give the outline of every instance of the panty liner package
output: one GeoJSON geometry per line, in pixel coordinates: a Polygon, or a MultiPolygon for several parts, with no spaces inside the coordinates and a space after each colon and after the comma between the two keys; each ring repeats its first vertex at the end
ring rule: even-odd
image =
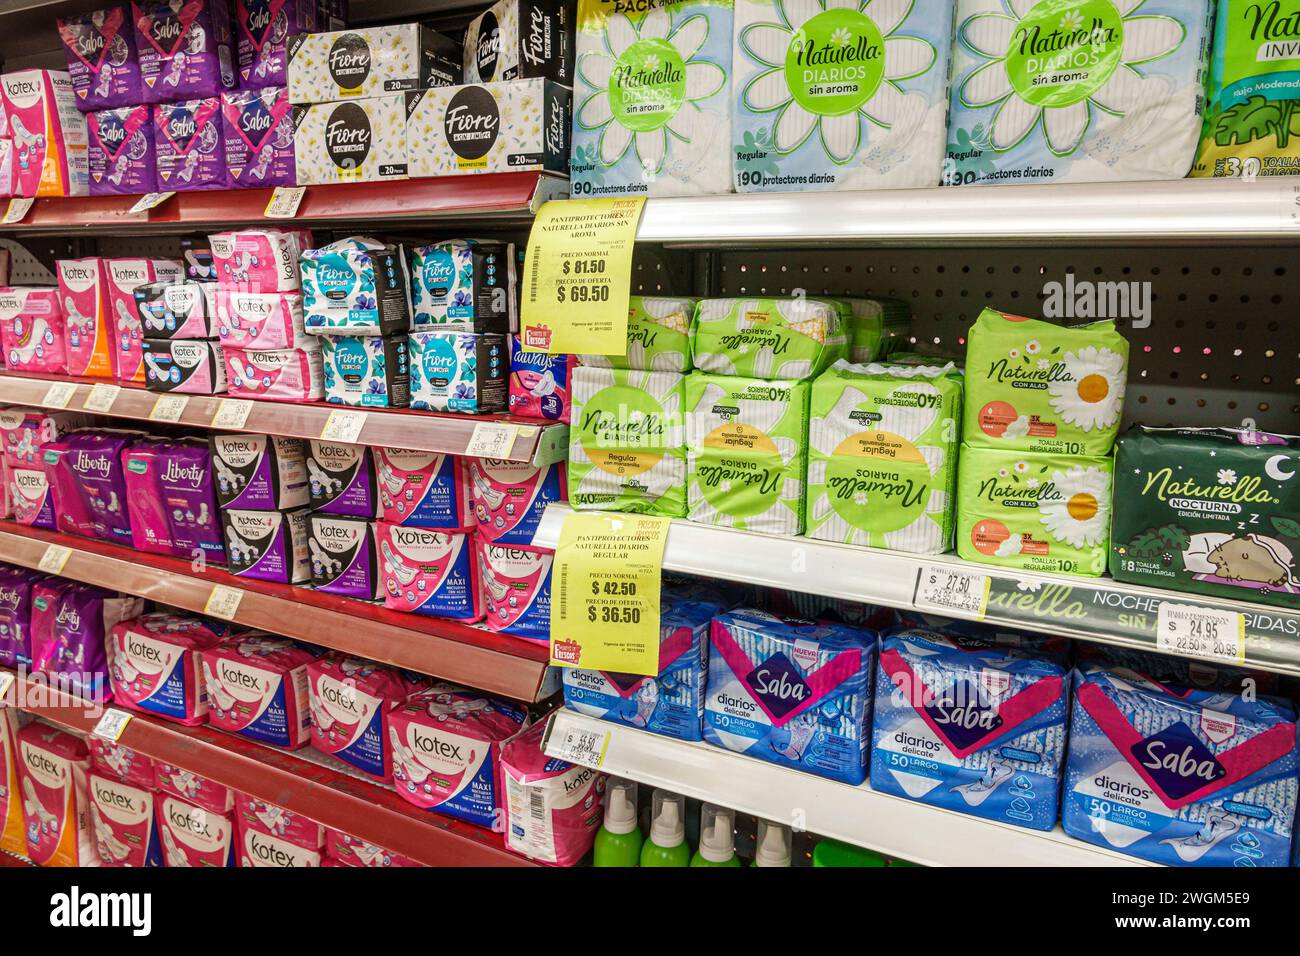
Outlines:
{"type": "Polygon", "coordinates": [[[363,519],[311,514],[309,524],[308,546],[312,585],[317,590],[365,600],[378,600],[383,593],[378,556],[375,522],[363,519]]]}
{"type": "Polygon", "coordinates": [[[572,174],[574,197],[627,194],[661,197],[717,194],[730,191],[729,132],[731,127],[733,0],[674,0],[631,8],[609,0],[597,0],[581,4],[576,39],[574,150],[572,174]]]}
{"type": "Polygon", "coordinates": [[[566,486],[563,462],[537,466],[529,463],[471,457],[467,464],[473,510],[479,536],[485,540],[503,544],[531,544],[545,507],[552,502],[564,500],[566,486]]]}
{"type": "MultiPolygon", "coordinates": [[[[53,524],[48,525],[66,533],[98,538],[101,532],[105,539],[129,540],[131,534],[125,496],[116,485],[122,480],[118,470],[112,466],[112,451],[102,459],[97,456],[87,461],[105,461],[111,469],[102,475],[95,472],[93,466],[83,472],[92,475],[90,490],[94,490],[96,510],[92,511],[90,496],[83,493],[78,473],[73,466],[80,460],[71,450],[88,437],[87,433],[77,432],[46,445],[42,453],[43,473],[47,486],[45,501],[53,524]],[[98,532],[96,528],[96,517],[100,520],[98,532]]],[[[19,515],[26,509],[15,503],[19,515]]]]}
{"type": "Polygon", "coordinates": [[[322,349],[313,341],[304,343],[305,348],[277,349],[248,349],[223,347],[228,391],[232,396],[275,400],[312,401],[322,398],[325,394],[322,366],[322,349]]]}
{"type": "Polygon", "coordinates": [[[232,9],[240,86],[245,90],[276,86],[283,87],[287,81],[288,43],[293,35],[314,33],[326,28],[315,0],[235,0],[232,9]]]}
{"type": "Polygon", "coordinates": [[[160,794],[171,794],[212,813],[221,814],[227,813],[234,807],[234,796],[230,789],[207,778],[176,766],[160,762],[156,766],[155,787],[160,794]]]}
{"type": "MultiPolygon", "coordinates": [[[[505,410],[507,403],[507,383],[509,356],[506,336],[448,329],[433,331],[412,332],[407,338],[409,353],[411,408],[474,413],[505,410]]],[[[553,359],[567,356],[545,356],[553,359]]]]}
{"type": "Polygon", "coordinates": [[[329,653],[308,665],[312,745],[317,751],[334,756],[378,779],[392,780],[392,754],[388,730],[388,713],[410,695],[411,686],[396,670],[368,661],[329,653]]]}
{"type": "Polygon", "coordinates": [[[23,808],[23,792],[20,785],[20,757],[18,749],[17,736],[19,729],[20,712],[12,708],[0,708],[0,850],[16,856],[23,856],[26,852],[26,841],[23,808]]]}
{"type": "Polygon", "coordinates": [[[24,197],[85,196],[89,191],[86,123],[78,111],[70,77],[64,72],[30,69],[0,75],[0,105],[5,115],[11,141],[13,194],[24,197]]]}
{"type": "Polygon", "coordinates": [[[478,561],[474,549],[472,535],[381,523],[377,527],[383,576],[385,606],[390,609],[470,622],[480,620],[484,615],[478,561]]]}
{"type": "Polygon", "coordinates": [[[17,372],[64,373],[67,369],[67,355],[65,341],[65,318],[60,296],[56,288],[0,288],[0,339],[7,369],[17,372]]]}
{"type": "Polygon", "coordinates": [[[304,329],[301,294],[289,292],[246,292],[219,285],[214,297],[216,332],[225,348],[276,350],[307,347],[309,342],[304,329]]]}
{"type": "Polygon", "coordinates": [[[870,776],[872,789],[881,792],[1030,829],[1051,830],[1057,821],[1059,783],[1065,757],[1068,679],[1061,664],[1010,649],[961,644],[934,632],[904,629],[882,640],[874,699],[870,776]]]}
{"type": "Polygon", "coordinates": [[[524,727],[528,719],[526,711],[511,703],[440,683],[409,698],[389,714],[389,738],[392,746],[393,780],[397,793],[419,808],[433,810],[484,827],[498,826],[505,803],[500,766],[500,746],[524,727]]]}
{"type": "Polygon", "coordinates": [[[321,825],[303,815],[241,792],[235,795],[235,809],[237,825],[241,830],[249,830],[281,839],[292,845],[316,851],[324,846],[325,832],[321,825]]]}
{"type": "Polygon", "coordinates": [[[228,507],[221,509],[230,573],[256,579],[292,584],[305,582],[311,577],[308,558],[309,512],[306,508],[278,511],[253,511],[228,507]]]}
{"type": "Polygon", "coordinates": [[[10,497],[10,505],[14,518],[18,523],[33,527],[54,528],[55,521],[48,480],[42,467],[32,468],[17,467],[6,463],[5,467],[8,475],[6,488],[10,497]]]}
{"type": "Polygon", "coordinates": [[[701,371],[766,379],[797,380],[813,377],[847,354],[847,305],[837,300],[819,299],[701,299],[696,308],[693,332],[694,366],[701,371]]]}
{"type": "Polygon", "coordinates": [[[91,735],[85,739],[89,749],[92,770],[106,776],[110,776],[142,789],[154,790],[156,781],[157,763],[143,754],[102,737],[91,735]]]}
{"type": "Polygon", "coordinates": [[[223,93],[221,99],[225,159],[234,187],[293,186],[296,182],[294,152],[294,132],[292,110],[283,86],[258,89],[248,89],[223,93]]]}
{"type": "Polygon", "coordinates": [[[293,106],[294,137],[293,148],[297,183],[301,185],[372,181],[402,180],[408,178],[408,165],[405,97],[399,93],[346,101],[293,106]]]}
{"type": "Polygon", "coordinates": [[[398,25],[293,37],[288,47],[288,86],[291,101],[296,104],[373,97],[379,94],[451,85],[459,81],[463,70],[460,44],[416,22],[398,25]]]}
{"type": "Polygon", "coordinates": [[[573,5],[560,0],[500,0],[469,23],[464,42],[464,74],[467,82],[477,83],[519,77],[544,76],[562,84],[571,84],[573,64],[573,5]]]}
{"type": "Polygon", "coordinates": [[[951,364],[942,368],[852,364],[839,362],[812,383],[808,439],[807,535],[821,539],[920,553],[942,553],[950,548],[956,514],[956,485],[962,392],[961,378],[951,364]]]}
{"type": "Polygon", "coordinates": [[[684,376],[679,373],[581,367],[574,370],[572,398],[573,404],[568,470],[568,497],[574,509],[624,511],[682,517],[686,515],[686,466],[684,416],[684,376]]]}
{"type": "Polygon", "coordinates": [[[688,517],[691,521],[765,533],[797,535],[803,531],[806,455],[805,435],[808,429],[809,383],[722,376],[696,372],[685,378],[688,517]]]}
{"type": "Polygon", "coordinates": [[[290,509],[308,504],[309,490],[306,463],[306,444],[301,439],[252,434],[226,434],[211,436],[212,467],[216,480],[218,500],[221,507],[268,510],[290,509]]]}
{"type": "Polygon", "coordinates": [[[708,669],[707,656],[710,622],[722,608],[711,602],[666,598],[661,605],[659,673],[654,677],[565,667],[562,672],[566,705],[579,713],[684,740],[700,740],[708,669]]]}
{"type": "Polygon", "coordinates": [[[65,341],[67,356],[67,373],[74,376],[109,377],[113,374],[113,353],[109,345],[108,290],[109,281],[106,260],[98,258],[57,261],[58,287],[65,317],[65,341]]]}
{"type": "Polygon", "coordinates": [[[179,441],[147,439],[135,442],[122,453],[123,473],[133,546],[137,549],[192,559],[201,552],[206,559],[224,563],[225,552],[210,464],[209,446],[200,440],[179,441]]]}
{"type": "Polygon", "coordinates": [[[119,623],[112,628],[109,644],[109,673],[115,701],[120,705],[185,725],[199,725],[207,722],[208,696],[203,680],[200,657],[201,651],[220,642],[226,629],[197,619],[166,613],[153,613],[119,623]]]}
{"type": "Polygon", "coordinates": [[[146,104],[98,111],[87,114],[89,195],[139,194],[154,191],[157,185],[156,166],[156,144],[151,110],[146,104]]]}
{"type": "Polygon", "coordinates": [[[227,189],[234,186],[231,169],[227,166],[222,128],[221,99],[217,95],[207,98],[160,104],[154,107],[158,189],[179,191],[194,190],[227,189]]]}
{"type": "Polygon", "coordinates": [[[697,300],[692,298],[633,296],[629,303],[627,348],[625,355],[606,355],[585,354],[578,356],[580,364],[602,368],[628,368],[659,371],[686,372],[693,368],[691,342],[691,324],[697,300]]]}
{"type": "Polygon", "coordinates": [[[24,823],[26,827],[26,857],[40,866],[65,867],[94,866],[97,860],[90,832],[86,790],[89,761],[85,743],[78,737],[39,722],[32,722],[17,732],[17,750],[24,823]]]}
{"type": "Polygon", "coordinates": [[[854,297],[845,299],[850,308],[849,329],[849,360],[854,363],[863,364],[880,361],[907,343],[906,335],[911,325],[911,309],[905,301],[895,299],[854,297]]]}
{"type": "Polygon", "coordinates": [[[387,523],[440,529],[465,529],[474,524],[466,457],[390,448],[375,448],[380,506],[379,519],[387,523]]]}
{"type": "Polygon", "coordinates": [[[75,430],[91,425],[91,417],[84,412],[4,410],[0,412],[0,440],[3,444],[3,454],[5,462],[16,468],[41,468],[43,464],[43,447],[75,430]]]}
{"type": "Polygon", "coordinates": [[[235,841],[235,826],[232,818],[224,813],[197,806],[174,796],[159,794],[157,801],[157,819],[166,867],[234,867],[235,841]]]}
{"type": "Polygon", "coordinates": [[[32,662],[31,653],[31,636],[34,589],[37,584],[45,579],[45,575],[39,572],[13,567],[2,567],[0,571],[0,666],[11,668],[30,668],[32,662]]]}
{"type": "Polygon", "coordinates": [[[571,377],[575,363],[570,355],[524,351],[518,336],[511,336],[508,398],[509,411],[513,415],[569,423],[571,419],[571,377]]]}
{"type": "Polygon", "coordinates": [[[256,741],[288,749],[294,749],[307,743],[310,735],[307,666],[314,658],[313,654],[289,641],[251,632],[202,651],[203,673],[209,697],[208,723],[216,728],[248,737],[256,741]]]}
{"type": "Polygon", "coordinates": [[[1091,3],[1081,6],[1073,0],[1025,0],[1009,8],[999,0],[958,0],[951,82],[947,181],[949,185],[1182,179],[1191,166],[1202,123],[1204,71],[1214,5],[1206,0],[1151,0],[1145,3],[1091,3]]]}
{"type": "Polygon", "coordinates": [[[87,795],[90,833],[100,867],[157,867],[162,865],[161,844],[155,822],[153,793],[108,776],[92,773],[88,777],[87,795]]]}
{"type": "Polygon", "coordinates": [[[217,343],[198,340],[145,339],[142,344],[142,358],[146,370],[145,387],[154,391],[199,394],[221,394],[227,391],[226,364],[222,347],[217,343]]]}
{"type": "Polygon", "coordinates": [[[145,102],[156,103],[196,97],[210,97],[236,85],[235,64],[228,4],[222,0],[134,0],[132,7],[136,32],[136,40],[145,102]]]}
{"type": "Polygon", "coordinates": [[[208,236],[218,288],[258,293],[297,292],[301,287],[299,258],[311,237],[300,230],[260,229],[218,233],[208,236]]]}
{"type": "Polygon", "coordinates": [[[508,333],[513,294],[515,248],[513,244],[469,239],[459,239],[411,248],[410,256],[412,327],[416,330],[453,326],[462,331],[508,333]]]}
{"type": "Polygon", "coordinates": [[[179,261],[159,259],[106,259],[108,272],[107,301],[112,350],[114,357],[114,375],[118,381],[144,382],[143,347],[144,329],[135,298],[136,288],[156,283],[174,284],[183,281],[183,266],[179,261]]]}
{"type": "Polygon", "coordinates": [[[408,407],[410,403],[410,384],[408,339],[406,335],[378,336],[380,335],[318,335],[322,360],[322,394],[329,403],[366,407],[408,407]]]}
{"type": "Polygon", "coordinates": [[[721,615],[712,621],[703,735],[707,743],[795,769],[858,785],[866,778],[871,692],[876,642],[872,632],[835,624],[786,621],[762,611],[742,610],[721,615]]]}
{"type": "Polygon", "coordinates": [[[320,334],[384,336],[407,332],[411,327],[408,281],[403,247],[385,244],[361,236],[338,241],[324,247],[305,251],[301,258],[304,325],[309,332],[320,334]]]}
{"type": "Polygon", "coordinates": [[[560,866],[574,866],[590,851],[603,818],[602,798],[607,776],[593,769],[548,757],[541,748],[547,725],[542,720],[505,743],[501,755],[501,770],[506,796],[506,846],[513,851],[542,862],[560,866]]]}
{"type": "Polygon", "coordinates": [[[142,88],[130,2],[71,17],[59,18],[56,22],[67,63],[71,83],[79,110],[87,111],[126,106],[142,102],[142,88]]]}
{"type": "Polygon", "coordinates": [[[367,446],[310,440],[306,465],[310,483],[310,503],[314,513],[374,519],[380,513],[375,458],[372,449],[367,446]]]}
{"type": "Polygon", "coordinates": [[[516,545],[494,544],[475,536],[482,583],[486,625],[490,629],[549,645],[550,636],[552,551],[516,545]]]}
{"type": "Polygon", "coordinates": [[[783,0],[768,5],[757,0],[736,0],[733,124],[734,183],[738,192],[921,187],[938,185],[944,161],[949,61],[953,40],[951,0],[920,0],[913,4],[858,0],[836,5],[783,0]]]}
{"type": "Polygon", "coordinates": [[[165,279],[136,287],[133,293],[137,312],[146,338],[159,339],[210,339],[216,336],[215,321],[212,307],[215,288],[212,284],[165,279]]]}

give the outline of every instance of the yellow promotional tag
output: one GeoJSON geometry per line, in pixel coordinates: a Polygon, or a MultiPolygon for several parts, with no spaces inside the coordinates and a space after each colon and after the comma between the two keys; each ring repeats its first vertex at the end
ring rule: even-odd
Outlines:
{"type": "Polygon", "coordinates": [[[551,664],[653,676],[659,673],[660,604],[663,552],[670,522],[668,518],[633,514],[572,513],[564,520],[552,570],[551,637],[551,664]]]}
{"type": "Polygon", "coordinates": [[[545,203],[539,210],[529,236],[525,265],[525,287],[521,309],[521,343],[523,351],[625,355],[633,248],[645,197],[611,197],[598,199],[558,200],[545,203]]]}

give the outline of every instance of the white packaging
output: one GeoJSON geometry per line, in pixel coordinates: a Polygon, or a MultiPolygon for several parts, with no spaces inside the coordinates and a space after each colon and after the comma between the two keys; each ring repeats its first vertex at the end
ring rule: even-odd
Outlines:
{"type": "Polygon", "coordinates": [[[357,98],[460,82],[462,74],[460,44],[420,24],[411,23],[399,25],[295,36],[288,46],[287,86],[290,103],[318,103],[346,97],[357,98]]]}
{"type": "MultiPolygon", "coordinates": [[[[405,101],[403,94],[392,94],[348,101],[294,106],[295,151],[298,185],[405,179],[408,173],[405,101]]],[[[432,149],[431,144],[425,143],[422,152],[432,149]]]]}

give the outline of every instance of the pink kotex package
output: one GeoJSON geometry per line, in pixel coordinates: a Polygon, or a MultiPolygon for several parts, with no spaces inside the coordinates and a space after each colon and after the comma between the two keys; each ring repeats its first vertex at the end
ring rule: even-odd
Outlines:
{"type": "Polygon", "coordinates": [[[56,21],[68,66],[69,75],[78,106],[83,112],[142,103],[142,87],[135,43],[135,34],[128,5],[117,5],[56,21]]]}
{"type": "Polygon", "coordinates": [[[222,97],[223,135],[227,163],[234,186],[238,187],[293,186],[296,182],[293,116],[286,89],[282,85],[260,89],[248,89],[224,93],[222,97]]]}
{"type": "Polygon", "coordinates": [[[192,191],[232,188],[234,184],[226,165],[219,96],[159,104],[153,108],[158,189],[163,190],[192,191]]]}
{"type": "Polygon", "coordinates": [[[502,751],[501,764],[507,803],[506,845],[510,850],[540,862],[561,866],[574,866],[590,850],[603,819],[602,798],[606,780],[606,774],[546,756],[541,746],[546,724],[542,720],[507,743],[502,751]]]}
{"type": "Polygon", "coordinates": [[[228,0],[140,0],[131,4],[142,84],[143,102],[156,103],[189,98],[216,96],[223,90],[233,88],[236,82],[228,0]]]}
{"type": "Polygon", "coordinates": [[[91,838],[87,810],[87,780],[89,761],[86,745],[80,738],[42,723],[34,722],[21,729],[17,734],[21,794],[28,858],[39,865],[61,867],[96,866],[98,861],[91,838]]]}
{"type": "Polygon", "coordinates": [[[301,253],[311,245],[310,233],[300,230],[263,229],[226,232],[210,235],[209,241],[219,286],[229,289],[264,293],[277,292],[299,292],[301,287],[299,260],[301,253]]]}
{"type": "Polygon", "coordinates": [[[29,287],[0,287],[0,341],[8,370],[17,372],[62,373],[67,370],[67,357],[65,341],[65,318],[57,288],[29,287]]]}
{"type": "Polygon", "coordinates": [[[320,847],[309,848],[245,825],[242,815],[238,821],[238,859],[240,867],[292,868],[321,866],[323,857],[320,847]]]}
{"type": "Polygon", "coordinates": [[[200,620],[167,613],[153,613],[119,623],[112,628],[108,646],[109,675],[115,701],[130,709],[149,713],[173,722],[192,726],[206,723],[208,705],[201,665],[201,651],[215,645],[225,638],[225,627],[200,620]]]}
{"type": "Polygon", "coordinates": [[[8,473],[7,484],[10,506],[14,520],[26,526],[52,529],[56,525],[52,498],[49,492],[49,484],[43,468],[26,468],[10,465],[6,462],[8,473]]]}
{"type": "Polygon", "coordinates": [[[287,44],[290,36],[300,33],[312,33],[331,29],[320,20],[316,0],[235,0],[233,12],[241,88],[247,89],[272,86],[284,86],[287,80],[287,44]]]}
{"type": "Polygon", "coordinates": [[[506,633],[549,645],[551,604],[551,570],[554,552],[537,548],[489,542],[475,535],[479,557],[487,626],[492,630],[506,633]]]}
{"type": "Polygon", "coordinates": [[[89,749],[92,770],[102,775],[110,776],[145,790],[154,791],[158,764],[150,758],[132,749],[95,735],[89,735],[86,739],[89,749]]]}
{"type": "Polygon", "coordinates": [[[469,458],[467,465],[474,514],[479,535],[487,540],[502,544],[531,545],[545,507],[553,502],[566,500],[565,462],[536,466],[529,463],[491,459],[469,458]]]}
{"type": "Polygon", "coordinates": [[[13,146],[15,194],[23,197],[84,196],[89,192],[86,124],[77,107],[68,73],[43,70],[23,70],[0,75],[0,103],[7,118],[13,146]]]}
{"type": "Polygon", "coordinates": [[[154,793],[112,777],[91,773],[88,777],[88,808],[91,838],[97,854],[98,865],[109,867],[162,867],[161,843],[155,821],[154,793]]]}
{"type": "Polygon", "coordinates": [[[0,851],[20,856],[26,853],[25,828],[19,779],[19,762],[17,736],[20,726],[20,716],[24,721],[27,717],[14,708],[0,706],[0,851]]]}
{"type": "Polygon", "coordinates": [[[235,809],[237,824],[241,831],[250,830],[283,840],[296,846],[314,850],[324,847],[325,837],[324,827],[302,814],[239,792],[236,797],[235,809]]]}
{"type": "Polygon", "coordinates": [[[77,429],[90,425],[90,417],[80,412],[50,411],[0,410],[0,442],[4,459],[12,466],[19,468],[43,468],[43,446],[77,429]]]}
{"type": "Polygon", "coordinates": [[[380,523],[376,524],[376,536],[381,559],[385,606],[390,609],[467,622],[479,621],[484,615],[479,562],[474,550],[472,534],[380,523]]]}
{"type": "Polygon", "coordinates": [[[98,257],[72,260],[58,260],[57,265],[59,294],[65,315],[65,340],[67,356],[67,370],[70,375],[108,378],[113,376],[113,352],[109,342],[110,332],[108,294],[109,281],[106,260],[98,257]]]}
{"type": "Polygon", "coordinates": [[[308,664],[312,746],[319,752],[331,755],[380,780],[391,780],[392,763],[387,734],[387,717],[389,712],[413,692],[413,686],[395,669],[337,653],[330,653],[308,664]]]}
{"type": "Polygon", "coordinates": [[[249,350],[279,350],[310,347],[310,337],[304,332],[302,301],[301,293],[291,292],[250,292],[219,286],[215,295],[215,311],[218,336],[224,347],[249,350]]]}
{"type": "Polygon", "coordinates": [[[458,456],[394,448],[374,448],[380,493],[380,520],[394,524],[441,529],[468,529],[474,526],[466,459],[458,456]]]}
{"type": "Polygon", "coordinates": [[[310,739],[307,666],[317,655],[292,642],[258,633],[245,633],[202,651],[203,675],[209,698],[208,723],[218,729],[242,735],[256,741],[287,749],[304,746],[310,739]]]}
{"type": "Polygon", "coordinates": [[[180,798],[187,803],[214,814],[230,814],[234,805],[234,793],[227,787],[191,771],[163,762],[156,762],[155,790],[180,798]]]}
{"type": "Polygon", "coordinates": [[[151,108],[145,104],[97,111],[87,114],[89,190],[91,196],[146,193],[157,190],[156,163],[156,147],[151,108]]]}
{"type": "Polygon", "coordinates": [[[498,828],[504,803],[500,762],[502,745],[527,725],[527,712],[510,703],[444,684],[438,684],[409,698],[389,715],[389,735],[393,756],[393,782],[398,794],[415,806],[443,813],[482,827],[498,828]]]}
{"type": "Polygon", "coordinates": [[[120,381],[144,382],[145,374],[142,358],[142,328],[133,293],[137,287],[159,282],[178,283],[182,281],[184,268],[180,261],[163,259],[107,259],[108,277],[107,302],[114,360],[114,375],[120,381]]]}
{"type": "Polygon", "coordinates": [[[341,831],[326,828],[325,847],[326,860],[321,865],[337,865],[357,867],[418,867],[422,865],[415,861],[341,831]]]}
{"type": "Polygon", "coordinates": [[[324,395],[322,363],[322,352],[318,343],[311,341],[303,348],[262,350],[256,349],[224,348],[228,394],[234,397],[297,401],[319,400],[324,395]]]}
{"type": "Polygon", "coordinates": [[[225,813],[198,806],[168,794],[159,794],[156,800],[156,819],[166,867],[233,867],[236,845],[234,820],[225,813]]]}

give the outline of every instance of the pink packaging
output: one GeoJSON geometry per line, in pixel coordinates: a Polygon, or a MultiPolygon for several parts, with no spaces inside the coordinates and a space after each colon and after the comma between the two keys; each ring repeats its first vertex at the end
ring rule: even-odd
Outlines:
{"type": "Polygon", "coordinates": [[[13,516],[13,511],[9,487],[10,477],[10,470],[6,461],[0,456],[0,517],[9,518],[13,516]]]}
{"type": "Polygon", "coordinates": [[[321,866],[322,856],[320,849],[305,848],[286,839],[267,834],[259,830],[244,826],[242,816],[239,822],[239,867],[292,868],[321,866]]]}
{"type": "Polygon", "coordinates": [[[229,92],[222,95],[223,134],[227,164],[235,187],[293,186],[296,182],[293,115],[286,88],[280,86],[229,92]]]}
{"type": "Polygon", "coordinates": [[[64,314],[57,288],[0,287],[0,339],[7,369],[17,372],[62,373],[67,369],[64,314]]]}
{"type": "Polygon", "coordinates": [[[473,547],[473,534],[440,531],[416,527],[408,527],[380,522],[375,528],[381,558],[385,606],[394,610],[468,622],[479,621],[484,615],[478,560],[473,547]]]}
{"type": "Polygon", "coordinates": [[[393,448],[374,448],[381,501],[379,520],[395,524],[442,529],[468,529],[474,526],[466,459],[457,456],[393,448]]]}
{"type": "Polygon", "coordinates": [[[152,759],[129,748],[95,735],[89,735],[86,739],[90,753],[91,768],[97,773],[119,779],[133,786],[152,791],[155,787],[157,765],[152,759]]]}
{"type": "Polygon", "coordinates": [[[89,426],[91,418],[83,412],[54,411],[50,412],[17,410],[12,409],[0,412],[0,442],[3,446],[3,457],[12,467],[43,469],[43,446],[77,429],[89,426]]]}
{"type": "Polygon", "coordinates": [[[236,796],[235,812],[237,825],[241,831],[250,830],[285,841],[296,846],[317,851],[324,846],[325,836],[324,827],[301,814],[240,792],[236,796]]]}
{"type": "Polygon", "coordinates": [[[16,195],[17,183],[15,151],[13,141],[6,135],[0,137],[0,198],[10,198],[16,195]]]}
{"type": "MultiPolygon", "coordinates": [[[[26,853],[26,844],[19,776],[19,760],[17,738],[20,726],[20,712],[10,707],[0,707],[0,851],[21,856],[26,853]]],[[[21,715],[22,720],[26,720],[26,715],[21,715]]]]}
{"type": "Polygon", "coordinates": [[[602,799],[607,775],[594,770],[548,757],[541,748],[546,722],[542,720],[507,743],[502,751],[501,766],[507,801],[506,845],[510,850],[540,862],[561,866],[575,866],[590,849],[603,819],[602,799]]]}
{"type": "Polygon", "coordinates": [[[52,502],[49,493],[48,481],[42,468],[30,469],[6,464],[8,475],[7,487],[13,517],[18,523],[32,527],[55,528],[55,521],[52,502]]]}
{"type": "Polygon", "coordinates": [[[110,348],[108,313],[108,273],[106,260],[99,258],[57,260],[58,288],[65,315],[65,339],[67,355],[67,370],[70,375],[107,378],[113,375],[113,352],[110,348]]]}
{"type": "Polygon", "coordinates": [[[299,257],[305,247],[303,230],[263,229],[217,233],[209,237],[218,283],[225,288],[256,292],[298,292],[301,288],[299,257]]]}
{"type": "Polygon", "coordinates": [[[164,855],[164,865],[168,867],[234,867],[235,843],[235,827],[232,819],[223,813],[193,805],[173,796],[160,794],[156,802],[158,827],[164,855]]]}
{"type": "Polygon", "coordinates": [[[326,858],[322,866],[332,865],[381,868],[386,867],[418,867],[422,866],[415,861],[341,831],[326,828],[325,849],[326,858]]]}
{"type": "Polygon", "coordinates": [[[42,723],[34,722],[18,731],[19,769],[28,858],[39,865],[63,867],[95,866],[98,859],[91,841],[87,811],[86,787],[89,761],[86,745],[80,738],[42,723]]]}
{"type": "Polygon", "coordinates": [[[224,348],[228,394],[238,397],[296,401],[311,401],[323,398],[322,355],[320,346],[312,341],[309,348],[271,350],[224,348]]]}
{"type": "Polygon", "coordinates": [[[390,780],[392,773],[391,753],[388,745],[387,714],[412,692],[413,688],[396,670],[369,661],[331,653],[308,664],[312,746],[318,751],[333,756],[370,775],[382,780],[390,780]]]}
{"type": "Polygon", "coordinates": [[[131,4],[144,102],[156,103],[196,97],[214,96],[236,85],[235,64],[228,0],[137,0],[131,4]]]}
{"type": "Polygon", "coordinates": [[[234,185],[226,165],[219,96],[159,104],[153,108],[158,189],[184,191],[227,189],[234,185]]]}
{"type": "Polygon", "coordinates": [[[112,777],[91,773],[88,778],[88,799],[91,837],[97,854],[98,865],[108,867],[141,867],[162,865],[161,847],[155,822],[153,793],[112,777]]]}
{"type": "Polygon", "coordinates": [[[200,651],[221,642],[225,629],[212,626],[201,620],[168,613],[153,613],[122,622],[113,627],[108,645],[109,674],[115,700],[122,706],[185,725],[199,725],[206,722],[208,703],[201,668],[200,651]]]}
{"type": "Polygon", "coordinates": [[[90,195],[137,195],[157,190],[156,165],[156,146],[151,109],[146,104],[98,111],[86,114],[88,133],[88,165],[90,195]]]}
{"type": "Polygon", "coordinates": [[[202,651],[204,681],[209,695],[208,723],[218,729],[242,735],[259,742],[291,750],[304,745],[310,740],[310,713],[308,705],[307,666],[315,655],[292,642],[253,632],[236,637],[202,651]]]}
{"type": "Polygon", "coordinates": [[[180,282],[183,278],[183,266],[179,261],[162,259],[107,259],[108,278],[107,303],[112,338],[115,376],[120,381],[144,382],[145,374],[142,359],[142,330],[134,296],[136,287],[156,282],[180,282]]]}
{"type": "Polygon", "coordinates": [[[524,546],[489,542],[476,535],[487,627],[492,630],[506,633],[549,645],[550,632],[552,551],[524,546]]]}
{"type": "Polygon", "coordinates": [[[247,292],[219,286],[215,296],[215,306],[217,330],[221,343],[227,348],[266,350],[277,350],[310,347],[311,339],[304,331],[301,293],[292,292],[247,292]]]}
{"type": "Polygon", "coordinates": [[[216,814],[230,814],[234,805],[234,794],[229,788],[200,775],[170,764],[158,762],[156,766],[155,788],[161,793],[169,794],[208,812],[216,814]]]}
{"type": "Polygon", "coordinates": [[[518,336],[511,336],[510,371],[508,393],[508,411],[514,415],[569,423],[571,415],[571,387],[573,360],[570,355],[523,351],[518,336]]]}
{"type": "Polygon", "coordinates": [[[530,463],[492,459],[470,458],[466,463],[478,533],[486,540],[502,543],[530,545],[547,504],[566,500],[565,462],[537,466],[530,463]]]}
{"type": "Polygon", "coordinates": [[[13,142],[17,195],[27,197],[88,196],[89,184],[86,121],[77,109],[69,73],[34,69],[0,75],[0,102],[7,117],[13,142]]]}

